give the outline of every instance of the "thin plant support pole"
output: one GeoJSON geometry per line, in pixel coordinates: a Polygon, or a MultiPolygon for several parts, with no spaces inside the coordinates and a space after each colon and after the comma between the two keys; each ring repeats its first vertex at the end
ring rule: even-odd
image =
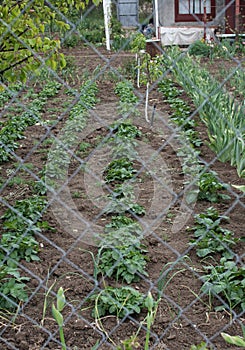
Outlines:
{"type": "Polygon", "coordinates": [[[204,33],[203,38],[206,42],[207,32],[207,19],[206,4],[206,0],[203,0],[203,4],[204,8],[203,6],[204,12],[203,20],[204,22],[204,33]]]}
{"type": "Polygon", "coordinates": [[[145,118],[148,123],[150,123],[148,116],[148,107],[149,91],[149,82],[147,82],[146,89],[146,94],[145,109],[145,118]]]}
{"type": "Polygon", "coordinates": [[[140,88],[140,64],[141,60],[140,62],[140,57],[138,57],[137,60],[137,87],[140,88]]]}
{"type": "Polygon", "coordinates": [[[156,107],[156,104],[154,104],[152,112],[151,121],[151,127],[153,127],[154,120],[156,107]]]}
{"type": "Polygon", "coordinates": [[[238,39],[239,29],[240,31],[239,25],[240,9],[240,0],[236,0],[235,3],[235,28],[236,40],[238,39]]]}
{"type": "Polygon", "coordinates": [[[158,0],[156,0],[154,1],[155,11],[155,28],[156,38],[159,39],[159,13],[158,4],[158,0]]]}
{"type": "Polygon", "coordinates": [[[104,18],[105,34],[106,38],[106,48],[109,52],[110,50],[110,29],[111,11],[111,1],[109,0],[103,0],[103,4],[104,18]]]}

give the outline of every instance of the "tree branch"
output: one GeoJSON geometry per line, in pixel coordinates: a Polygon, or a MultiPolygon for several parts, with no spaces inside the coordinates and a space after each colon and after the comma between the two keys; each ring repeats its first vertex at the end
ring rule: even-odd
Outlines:
{"type": "MultiPolygon", "coordinates": [[[[20,37],[27,32],[30,28],[31,27],[27,27],[24,31],[23,29],[23,32],[22,32],[17,35],[18,39],[20,37]]],[[[5,45],[1,45],[0,48],[0,52],[5,52],[8,50],[3,50],[4,46],[5,45]]],[[[10,51],[12,51],[11,49],[10,51]]],[[[6,42],[6,39],[5,40],[6,42]]]]}
{"type": "Polygon", "coordinates": [[[8,67],[2,70],[0,70],[0,76],[1,76],[7,71],[14,68],[15,67],[21,64],[27,60],[34,55],[30,55],[28,56],[17,62],[16,62],[8,67]]]}

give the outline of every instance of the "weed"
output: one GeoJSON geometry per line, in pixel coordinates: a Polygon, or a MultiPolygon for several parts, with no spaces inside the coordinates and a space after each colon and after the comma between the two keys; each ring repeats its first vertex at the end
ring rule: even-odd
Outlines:
{"type": "Polygon", "coordinates": [[[199,343],[201,344],[196,345],[192,345],[190,349],[191,350],[208,350],[207,346],[206,348],[206,343],[204,342],[199,343]]]}
{"type": "Polygon", "coordinates": [[[72,198],[80,198],[81,196],[81,192],[80,191],[76,191],[72,193],[72,198]]]}
{"type": "Polygon", "coordinates": [[[8,181],[8,186],[11,187],[15,185],[22,185],[26,183],[28,183],[26,182],[28,181],[23,178],[19,176],[16,176],[12,178],[8,181]]]}
{"type": "Polygon", "coordinates": [[[129,350],[138,349],[140,346],[138,339],[136,335],[133,335],[127,339],[123,340],[121,340],[121,344],[123,345],[118,345],[116,348],[116,350],[129,350]]]}

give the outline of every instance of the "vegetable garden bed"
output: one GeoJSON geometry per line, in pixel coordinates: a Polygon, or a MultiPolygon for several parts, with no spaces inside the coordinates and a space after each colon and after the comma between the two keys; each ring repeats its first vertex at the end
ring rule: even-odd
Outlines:
{"type": "MultiPolygon", "coordinates": [[[[5,159],[1,164],[2,203],[0,208],[2,240],[6,233],[11,238],[20,227],[13,210],[9,212],[7,207],[12,207],[23,214],[25,225],[17,238],[17,244],[21,243],[23,234],[28,238],[29,252],[25,247],[19,257],[14,256],[17,248],[1,245],[11,256],[12,265],[2,258],[2,265],[16,270],[7,272],[17,279],[15,283],[0,290],[8,296],[1,305],[1,349],[61,349],[58,317],[51,305],[57,302],[57,291],[63,289],[67,303],[59,309],[64,318],[64,337],[68,349],[192,349],[205,349],[204,343],[207,349],[236,349],[225,342],[219,333],[223,331],[233,335],[241,334],[241,324],[244,319],[244,282],[238,294],[225,298],[216,287],[216,298],[207,294],[200,276],[211,275],[204,267],[212,261],[223,273],[221,259],[229,253],[238,260],[236,266],[229,266],[236,283],[244,281],[244,270],[237,272],[236,268],[244,267],[244,243],[241,239],[244,235],[244,196],[230,185],[241,185],[245,182],[238,177],[236,168],[220,162],[208,146],[207,127],[201,123],[189,96],[174,81],[153,89],[149,93],[149,112],[156,105],[153,126],[146,122],[144,114],[145,87],[133,90],[118,87],[118,77],[108,69],[101,75],[99,66],[104,64],[98,55],[88,48],[68,50],[74,58],[73,72],[65,77],[72,86],[72,90],[62,87],[53,94],[49,94],[38,111],[37,120],[26,128],[14,150],[13,160],[5,159]],[[200,214],[207,217],[218,230],[199,246],[194,238],[200,241],[200,214]],[[83,85],[87,78],[95,77],[96,86],[91,93],[91,84],[83,85]],[[208,178],[204,176],[198,185],[195,181],[202,165],[201,172],[211,174],[208,178]],[[41,199],[42,204],[35,208],[29,198],[41,199]],[[214,188],[207,187],[214,179],[209,180],[212,174],[218,179],[214,188]],[[196,184],[206,192],[197,199],[196,184]],[[52,205],[54,191],[60,192],[56,205],[52,205]],[[220,233],[217,245],[209,244],[220,233]],[[133,235],[124,236],[126,226],[133,235]],[[67,196],[65,180],[70,177],[67,196]],[[51,187],[50,195],[46,193],[45,184],[51,187]],[[191,137],[183,139],[183,129],[191,137]],[[226,310],[219,308],[226,300],[226,310]],[[9,308],[9,304],[16,303],[14,309],[9,308]],[[221,220],[225,214],[230,220],[221,220]],[[77,134],[71,126],[77,126],[77,134]],[[20,279],[18,274],[29,279],[20,279]],[[120,89],[124,89],[124,94],[120,95],[120,89]],[[124,116],[130,111],[129,119],[124,116]],[[32,237],[28,225],[32,227],[32,237]],[[115,226],[117,236],[113,236],[115,226]],[[94,237],[100,241],[95,244],[94,237]],[[213,260],[207,260],[210,254],[213,260]]],[[[133,57],[122,53],[110,62],[116,68],[129,76],[133,57]]],[[[33,92],[38,98],[44,90],[41,82],[17,96],[22,105],[26,105],[25,98],[33,92]]],[[[226,275],[228,288],[232,283],[226,275]]],[[[6,110],[4,122],[9,120],[6,110]]],[[[9,112],[7,101],[4,108],[9,112]]],[[[209,227],[204,223],[204,232],[209,227]]]]}

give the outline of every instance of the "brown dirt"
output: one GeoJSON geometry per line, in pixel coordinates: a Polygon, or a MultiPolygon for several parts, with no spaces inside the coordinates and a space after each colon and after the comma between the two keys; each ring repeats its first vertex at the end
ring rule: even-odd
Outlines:
{"type": "MultiPolygon", "coordinates": [[[[99,350],[115,348],[122,341],[137,333],[138,349],[144,349],[145,331],[146,324],[138,333],[139,325],[146,315],[145,312],[122,321],[111,315],[96,321],[91,315],[91,310],[85,300],[98,285],[106,284],[121,285],[112,280],[100,278],[98,282],[93,279],[94,266],[92,254],[96,255],[97,248],[87,244],[67,232],[62,223],[57,220],[49,206],[44,216],[49,225],[56,228],[55,232],[49,230],[45,231],[37,238],[40,244],[39,262],[29,263],[22,261],[21,266],[30,280],[28,287],[30,295],[28,302],[21,306],[21,310],[10,324],[11,315],[1,315],[0,348],[5,350],[16,349],[23,350],[60,349],[58,328],[51,314],[51,305],[55,300],[55,293],[61,285],[64,289],[68,304],[64,310],[64,329],[66,342],[69,349],[91,349],[99,341],[99,350]],[[45,297],[48,306],[44,310],[45,297]],[[51,285],[52,289],[48,295],[48,289],[51,285]]],[[[179,200],[175,200],[170,207],[165,213],[160,224],[152,234],[147,236],[144,241],[148,252],[147,272],[149,276],[131,285],[146,294],[150,289],[156,297],[158,279],[163,268],[167,264],[176,262],[167,278],[167,284],[158,308],[150,339],[151,349],[187,350],[194,344],[209,340],[208,346],[213,349],[223,350],[237,348],[225,343],[219,333],[224,330],[232,335],[241,334],[240,322],[244,321],[244,313],[240,317],[224,312],[216,312],[206,296],[199,296],[201,284],[200,277],[203,270],[203,264],[197,257],[194,250],[189,248],[190,233],[185,228],[192,225],[194,214],[202,211],[212,205],[207,202],[197,202],[189,219],[177,233],[172,231],[173,220],[180,212],[179,200]]],[[[73,87],[79,87],[79,76],[85,71],[92,73],[98,64],[107,70],[107,74],[101,75],[98,80],[100,101],[94,112],[102,118],[106,118],[106,114],[115,115],[114,119],[118,118],[115,107],[118,100],[114,93],[114,82],[109,73],[109,67],[125,67],[133,58],[131,54],[109,54],[102,49],[94,50],[87,48],[69,50],[67,53],[74,58],[78,68],[73,87]]],[[[155,102],[157,115],[153,128],[144,120],[144,104],[139,106],[140,116],[131,118],[135,125],[139,125],[143,134],[141,141],[158,151],[167,166],[171,178],[173,191],[178,194],[183,187],[184,178],[181,172],[181,165],[174,148],[167,141],[171,136],[171,130],[164,126],[161,116],[167,117],[170,112],[169,106],[163,102],[162,96],[154,89],[150,94],[149,104],[151,108],[155,102]]],[[[102,214],[88,195],[83,171],[78,169],[81,162],[73,157],[69,169],[69,175],[73,177],[69,183],[69,188],[76,208],[85,220],[102,226],[109,218],[102,214]]],[[[36,126],[29,127],[16,153],[24,162],[33,164],[32,173],[37,174],[45,166],[49,145],[42,140],[46,131],[44,127],[36,126]]],[[[229,201],[214,204],[221,214],[226,214],[231,218],[226,227],[234,232],[237,238],[244,235],[243,229],[245,221],[244,208],[245,201],[234,188],[229,191],[231,197],[229,201]]],[[[197,128],[200,137],[204,142],[200,149],[202,159],[210,169],[215,170],[222,181],[229,184],[242,184],[234,168],[217,160],[215,155],[208,147],[205,126],[200,123],[197,128]]],[[[76,150],[76,156],[83,160],[92,156],[92,152],[108,133],[102,121],[99,127],[93,128],[92,115],[90,125],[92,131],[85,140],[89,145],[85,152],[76,150]]],[[[138,202],[149,209],[153,198],[153,180],[146,170],[140,173],[137,183],[139,193],[138,202]]],[[[32,183],[21,185],[7,186],[2,189],[2,196],[12,206],[15,201],[32,195],[32,183]]],[[[43,118],[50,119],[50,107],[59,116],[60,105],[67,97],[62,90],[56,99],[50,99],[43,118]]],[[[9,169],[14,169],[14,160],[1,165],[1,177],[7,179],[9,169]]],[[[57,125],[48,131],[57,136],[68,117],[65,113],[57,125]]],[[[16,174],[27,180],[33,180],[33,176],[25,170],[19,170],[16,174]]],[[[244,248],[240,245],[233,249],[239,255],[244,254],[244,248]]],[[[143,98],[145,94],[144,87],[137,92],[143,98]]],[[[1,216],[6,208],[1,204],[0,211],[1,216]]],[[[214,306],[219,303],[215,300],[214,306]]]]}

